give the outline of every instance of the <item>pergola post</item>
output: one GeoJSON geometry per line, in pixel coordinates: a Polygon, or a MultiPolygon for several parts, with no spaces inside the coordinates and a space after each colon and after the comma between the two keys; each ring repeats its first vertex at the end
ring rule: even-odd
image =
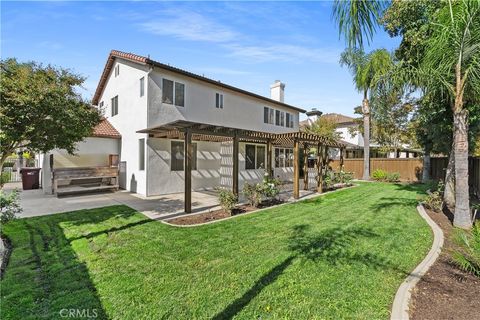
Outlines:
{"type": "Polygon", "coordinates": [[[267,142],[267,164],[266,168],[268,173],[268,177],[271,178],[273,178],[272,161],[272,156],[273,150],[272,145],[272,141],[269,139],[267,142]]]}
{"type": "Polygon", "coordinates": [[[192,212],[192,193],[191,182],[192,178],[191,174],[192,168],[192,149],[193,151],[192,142],[192,135],[190,130],[186,129],[184,133],[184,189],[185,187],[184,194],[184,210],[187,214],[192,212]]]}
{"type": "Polygon", "coordinates": [[[303,146],[304,164],[303,162],[304,178],[304,190],[308,190],[308,145],[305,143],[303,146]]]}
{"type": "Polygon", "coordinates": [[[236,195],[238,196],[239,192],[239,185],[238,181],[239,173],[239,139],[237,134],[236,132],[233,138],[233,151],[232,159],[233,163],[232,170],[232,192],[236,195]]]}
{"type": "Polygon", "coordinates": [[[294,151],[293,149],[294,157],[294,164],[293,183],[293,197],[296,199],[300,198],[299,197],[299,164],[299,142],[296,138],[294,141],[294,151]]]}
{"type": "Polygon", "coordinates": [[[340,171],[343,171],[344,163],[344,158],[345,148],[343,147],[341,148],[340,149],[340,171]]]}
{"type": "Polygon", "coordinates": [[[317,151],[316,155],[317,161],[316,160],[317,172],[317,192],[322,194],[323,190],[323,158],[322,156],[324,147],[319,144],[317,144],[317,151]]]}

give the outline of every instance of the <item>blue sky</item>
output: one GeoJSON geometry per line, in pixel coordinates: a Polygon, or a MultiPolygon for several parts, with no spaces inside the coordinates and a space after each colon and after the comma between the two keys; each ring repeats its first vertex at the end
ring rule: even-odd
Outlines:
{"type": "MultiPolygon", "coordinates": [[[[339,56],[345,46],[344,41],[338,39],[338,31],[331,17],[332,2],[124,2],[7,2],[1,1],[1,58],[15,57],[21,61],[33,60],[69,68],[87,77],[83,94],[87,98],[92,97],[109,52],[113,49],[145,55],[150,55],[152,59],[191,71],[269,97],[269,85],[278,79],[286,83],[285,102],[308,110],[315,107],[326,113],[334,112],[352,115],[354,107],[360,104],[361,96],[355,91],[349,72],[338,64],[339,56]]],[[[398,45],[400,39],[391,39],[383,30],[379,29],[369,50],[382,47],[392,50],[398,45]]]]}

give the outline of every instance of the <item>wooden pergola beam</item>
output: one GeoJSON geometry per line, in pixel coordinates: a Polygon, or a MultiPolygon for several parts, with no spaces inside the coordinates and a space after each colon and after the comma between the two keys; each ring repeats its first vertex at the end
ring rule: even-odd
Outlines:
{"type": "Polygon", "coordinates": [[[238,136],[235,135],[233,139],[233,153],[232,158],[233,164],[232,169],[232,190],[234,194],[238,196],[239,192],[239,144],[239,140],[238,136]]]}

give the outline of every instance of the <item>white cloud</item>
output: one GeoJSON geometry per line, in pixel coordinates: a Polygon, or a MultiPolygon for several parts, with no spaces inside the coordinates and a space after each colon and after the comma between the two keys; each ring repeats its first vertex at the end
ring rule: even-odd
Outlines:
{"type": "Polygon", "coordinates": [[[216,23],[197,13],[192,11],[184,11],[180,10],[176,11],[169,11],[164,11],[162,16],[140,24],[141,28],[145,31],[158,35],[172,36],[180,39],[187,40],[213,42],[227,42],[235,40],[238,35],[229,28],[223,25],[216,23]]]}
{"type": "Polygon", "coordinates": [[[340,50],[328,48],[312,48],[304,46],[292,45],[271,45],[257,46],[241,45],[236,43],[227,45],[226,46],[231,52],[232,56],[248,59],[248,60],[257,62],[272,61],[302,62],[306,60],[327,63],[337,63],[340,55],[340,50]]]}

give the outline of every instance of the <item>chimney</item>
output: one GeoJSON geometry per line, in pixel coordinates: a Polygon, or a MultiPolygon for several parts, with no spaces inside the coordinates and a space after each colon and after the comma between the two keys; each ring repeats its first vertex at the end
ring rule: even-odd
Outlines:
{"type": "Polygon", "coordinates": [[[313,107],[311,111],[307,111],[306,114],[308,118],[307,119],[308,123],[311,124],[315,122],[316,122],[316,120],[322,116],[323,112],[320,111],[313,107]]]}
{"type": "Polygon", "coordinates": [[[271,92],[271,99],[274,100],[281,102],[284,102],[284,92],[285,84],[280,81],[281,80],[277,80],[270,86],[271,92]]]}

